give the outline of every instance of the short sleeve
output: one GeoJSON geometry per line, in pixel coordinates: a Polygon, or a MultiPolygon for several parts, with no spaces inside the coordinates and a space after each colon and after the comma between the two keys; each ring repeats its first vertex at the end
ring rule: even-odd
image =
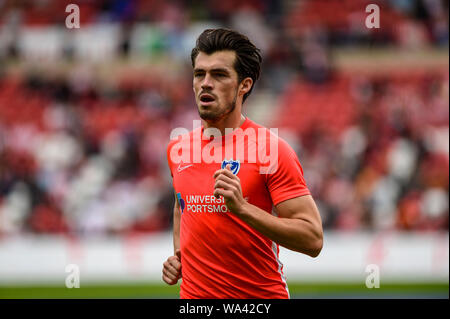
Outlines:
{"type": "Polygon", "coordinates": [[[276,205],[283,201],[297,197],[311,194],[307,186],[303,174],[303,170],[299,160],[296,154],[286,141],[280,138],[279,137],[278,148],[278,156],[277,169],[266,175],[266,184],[274,205],[276,205]]]}

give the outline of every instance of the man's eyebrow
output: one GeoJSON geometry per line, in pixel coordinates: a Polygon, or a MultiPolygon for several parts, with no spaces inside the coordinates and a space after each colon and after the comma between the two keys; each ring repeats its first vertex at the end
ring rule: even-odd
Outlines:
{"type": "Polygon", "coordinates": [[[215,68],[210,71],[215,72],[221,72],[229,74],[227,73],[229,73],[228,69],[224,68],[215,68]]]}
{"type": "MultiPolygon", "coordinates": [[[[229,74],[230,73],[228,69],[224,68],[214,68],[209,71],[214,72],[221,72],[229,74]]],[[[193,71],[194,73],[199,72],[205,72],[205,70],[201,68],[195,68],[193,71]]]]}

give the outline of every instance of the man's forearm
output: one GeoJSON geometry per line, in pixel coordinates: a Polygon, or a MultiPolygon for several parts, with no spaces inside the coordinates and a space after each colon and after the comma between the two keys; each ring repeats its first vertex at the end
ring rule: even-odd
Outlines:
{"type": "Polygon", "coordinates": [[[176,250],[179,249],[180,249],[180,218],[181,218],[179,210],[176,206],[174,209],[173,222],[173,237],[174,253],[175,255],[176,250]]]}
{"type": "Polygon", "coordinates": [[[277,243],[286,248],[315,257],[319,254],[322,247],[323,238],[322,237],[322,228],[307,220],[298,218],[280,218],[271,214],[251,204],[248,203],[243,205],[240,211],[235,213],[240,218],[250,226],[277,243]]]}

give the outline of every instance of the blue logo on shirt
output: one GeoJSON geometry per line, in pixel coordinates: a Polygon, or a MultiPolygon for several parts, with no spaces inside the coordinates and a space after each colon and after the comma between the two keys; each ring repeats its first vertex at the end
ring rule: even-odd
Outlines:
{"type": "Polygon", "coordinates": [[[222,170],[223,169],[225,169],[228,164],[230,164],[230,168],[233,174],[236,176],[240,169],[240,164],[239,160],[228,160],[224,159],[221,165],[222,170]]]}
{"type": "Polygon", "coordinates": [[[177,196],[178,202],[181,208],[181,213],[185,212],[184,211],[185,205],[185,201],[182,199],[181,194],[182,193],[178,193],[176,194],[177,196]]]}

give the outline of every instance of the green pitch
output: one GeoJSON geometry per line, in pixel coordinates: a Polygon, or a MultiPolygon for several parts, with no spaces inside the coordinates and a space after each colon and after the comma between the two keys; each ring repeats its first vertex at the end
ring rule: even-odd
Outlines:
{"type": "MultiPolygon", "coordinates": [[[[19,299],[76,298],[131,298],[135,299],[144,298],[154,299],[169,298],[178,298],[179,285],[171,286],[158,283],[136,283],[110,284],[106,283],[92,284],[85,284],[81,283],[81,287],[69,289],[63,285],[21,286],[14,286],[0,285],[0,299],[19,299]]],[[[381,283],[380,288],[376,288],[368,289],[364,284],[348,283],[307,283],[295,282],[288,283],[291,296],[292,299],[299,298],[449,298],[449,283],[416,283],[412,284],[396,283],[381,283]]]]}

